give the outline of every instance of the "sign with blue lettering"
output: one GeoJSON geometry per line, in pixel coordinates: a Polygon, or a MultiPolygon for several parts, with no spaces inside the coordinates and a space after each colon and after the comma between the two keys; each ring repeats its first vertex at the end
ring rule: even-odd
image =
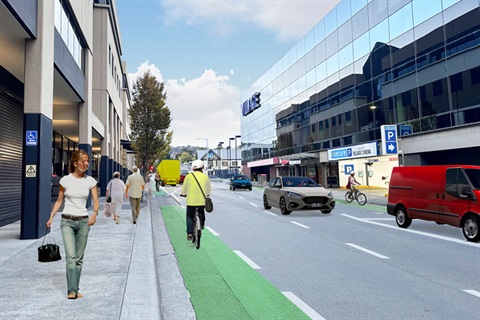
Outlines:
{"type": "Polygon", "coordinates": [[[365,144],[348,147],[333,149],[328,149],[328,160],[338,160],[345,159],[358,158],[369,157],[378,155],[377,150],[376,141],[371,143],[365,144]]]}
{"type": "Polygon", "coordinates": [[[382,155],[388,155],[397,154],[398,150],[397,145],[397,129],[396,125],[383,125],[381,126],[382,148],[382,155]]]}
{"type": "Polygon", "coordinates": [[[413,127],[410,125],[399,125],[399,135],[401,136],[408,135],[413,133],[413,127]]]}
{"type": "Polygon", "coordinates": [[[38,131],[34,130],[27,130],[26,133],[26,146],[37,146],[38,138],[37,140],[38,135],[38,131]]]}
{"type": "Polygon", "coordinates": [[[246,116],[255,110],[259,108],[260,108],[261,104],[260,105],[261,98],[260,100],[261,93],[259,92],[255,92],[250,99],[242,103],[241,107],[243,116],[246,116]]]}
{"type": "Polygon", "coordinates": [[[354,165],[352,164],[347,164],[349,165],[344,165],[344,169],[345,175],[350,175],[350,173],[354,171],[354,165]]]}

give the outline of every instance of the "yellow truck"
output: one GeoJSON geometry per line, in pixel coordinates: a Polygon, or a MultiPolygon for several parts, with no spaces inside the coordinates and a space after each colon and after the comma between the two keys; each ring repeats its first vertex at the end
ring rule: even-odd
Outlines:
{"type": "Polygon", "coordinates": [[[167,185],[172,185],[174,186],[179,183],[180,177],[180,161],[178,160],[162,160],[157,167],[157,171],[160,176],[162,182],[162,186],[167,185]]]}

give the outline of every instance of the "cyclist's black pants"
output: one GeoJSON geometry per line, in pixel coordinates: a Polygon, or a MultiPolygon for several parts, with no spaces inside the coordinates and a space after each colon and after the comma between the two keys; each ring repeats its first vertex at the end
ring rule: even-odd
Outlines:
{"type": "Polygon", "coordinates": [[[194,226],[193,227],[193,222],[195,215],[195,208],[199,207],[198,208],[199,215],[202,228],[205,224],[205,212],[204,210],[205,206],[187,206],[186,213],[187,233],[188,234],[192,234],[194,226]]]}

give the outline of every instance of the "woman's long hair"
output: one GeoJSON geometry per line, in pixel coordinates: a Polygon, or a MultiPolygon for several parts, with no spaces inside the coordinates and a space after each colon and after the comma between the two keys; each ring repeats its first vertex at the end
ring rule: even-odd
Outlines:
{"type": "Polygon", "coordinates": [[[81,149],[74,151],[70,159],[69,165],[68,168],[69,173],[73,173],[75,172],[75,168],[74,163],[79,162],[77,161],[82,161],[82,157],[83,155],[87,155],[88,157],[88,153],[85,151],[81,149]]]}

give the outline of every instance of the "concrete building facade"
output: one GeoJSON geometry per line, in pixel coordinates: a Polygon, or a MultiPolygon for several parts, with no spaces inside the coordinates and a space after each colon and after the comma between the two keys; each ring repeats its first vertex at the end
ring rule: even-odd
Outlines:
{"type": "Polygon", "coordinates": [[[118,18],[114,0],[100,0],[90,1],[68,0],[38,1],[32,0],[0,0],[0,158],[2,163],[0,170],[0,225],[4,225],[21,219],[21,239],[35,239],[45,234],[45,223],[49,217],[52,200],[58,191],[58,179],[68,173],[68,163],[71,153],[78,149],[85,149],[90,156],[89,174],[99,181],[100,191],[104,194],[106,184],[114,171],[123,171],[131,166],[132,158],[121,145],[129,130],[127,112],[131,101],[125,62],[121,60],[122,49],[118,18]]]}

